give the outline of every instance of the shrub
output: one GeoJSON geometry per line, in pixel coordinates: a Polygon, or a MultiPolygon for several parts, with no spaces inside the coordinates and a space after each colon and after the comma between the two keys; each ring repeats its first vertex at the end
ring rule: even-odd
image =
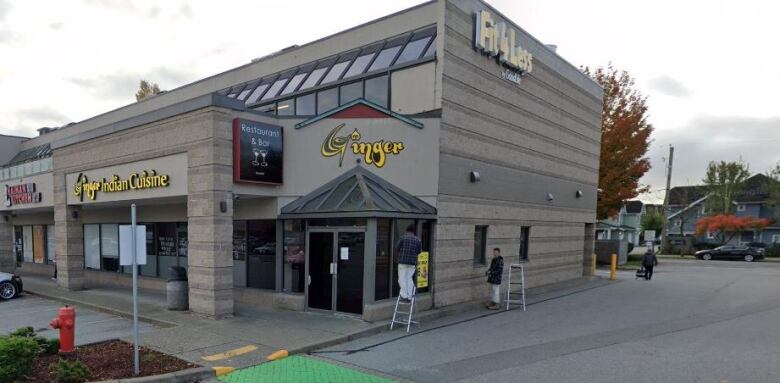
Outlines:
{"type": "Polygon", "coordinates": [[[58,339],[48,339],[44,337],[37,335],[35,331],[32,326],[26,326],[18,329],[10,334],[11,337],[20,337],[33,339],[37,343],[39,347],[39,353],[48,355],[52,355],[58,353],[60,344],[58,339]]]}
{"type": "Polygon", "coordinates": [[[21,379],[31,371],[33,361],[39,351],[39,345],[35,340],[28,336],[0,336],[0,382],[14,382],[21,379]]]}
{"type": "Polygon", "coordinates": [[[768,246],[765,250],[765,256],[768,257],[780,257],[780,245],[776,244],[772,244],[774,245],[768,246]]]}
{"type": "Polygon", "coordinates": [[[33,337],[36,335],[34,329],[30,326],[26,326],[28,327],[23,327],[16,330],[10,334],[9,333],[10,336],[23,337],[33,337]]]}
{"type": "Polygon", "coordinates": [[[55,374],[53,382],[58,383],[79,383],[86,382],[89,375],[89,370],[85,364],[78,360],[68,361],[60,359],[55,368],[56,368],[55,374]]]}

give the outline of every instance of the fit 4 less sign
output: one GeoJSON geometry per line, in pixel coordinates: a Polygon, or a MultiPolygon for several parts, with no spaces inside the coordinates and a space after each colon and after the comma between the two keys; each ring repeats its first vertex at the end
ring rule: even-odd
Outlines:
{"type": "Polygon", "coordinates": [[[503,22],[498,22],[489,11],[483,10],[475,13],[475,24],[474,47],[479,51],[491,57],[495,57],[500,63],[509,69],[501,72],[501,77],[505,79],[519,84],[521,76],[525,73],[530,73],[533,69],[533,58],[532,54],[520,45],[515,29],[503,22]]]}

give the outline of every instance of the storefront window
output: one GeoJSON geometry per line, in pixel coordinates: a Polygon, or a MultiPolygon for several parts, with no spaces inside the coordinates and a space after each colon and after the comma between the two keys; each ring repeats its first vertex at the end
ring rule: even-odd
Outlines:
{"type": "Polygon", "coordinates": [[[342,85],[340,88],[340,105],[343,105],[349,102],[363,97],[363,82],[356,82],[350,84],[342,85]]]}
{"type": "Polygon", "coordinates": [[[391,226],[391,219],[377,219],[376,263],[375,276],[375,300],[382,300],[390,297],[390,283],[393,263],[392,265],[391,226]]]}
{"type": "Polygon", "coordinates": [[[397,275],[397,248],[400,241],[401,236],[404,235],[408,227],[415,224],[415,221],[412,219],[394,219],[393,242],[393,253],[394,259],[393,266],[392,291],[392,297],[397,297],[399,293],[400,288],[398,284],[397,275]]]}
{"type": "Polygon", "coordinates": [[[32,226],[23,226],[23,240],[25,245],[23,248],[23,258],[24,262],[33,262],[34,258],[33,253],[33,233],[32,226]]]}
{"type": "Polygon", "coordinates": [[[291,116],[295,114],[294,99],[283,100],[278,102],[277,107],[277,115],[282,116],[291,116]]]}
{"type": "Polygon", "coordinates": [[[176,259],[177,252],[176,231],[176,223],[157,223],[157,246],[158,266],[161,274],[167,273],[168,268],[172,266],[178,266],[176,259]]]}
{"type": "Polygon", "coordinates": [[[422,243],[422,247],[423,251],[429,253],[429,287],[421,288],[417,290],[418,293],[422,293],[430,291],[430,268],[432,263],[432,257],[433,255],[431,251],[432,235],[432,225],[431,221],[423,221],[422,225],[420,238],[422,243]]]}
{"type": "Polygon", "coordinates": [[[386,108],[388,107],[388,75],[372,78],[365,81],[365,99],[386,108]]]}
{"type": "Polygon", "coordinates": [[[141,265],[139,269],[140,274],[145,276],[156,277],[157,275],[157,261],[155,241],[155,224],[147,223],[142,225],[144,225],[146,229],[146,242],[147,262],[145,265],[141,265]]]}
{"type": "Polygon", "coordinates": [[[297,96],[296,103],[296,110],[295,114],[304,116],[309,115],[316,115],[315,93],[312,93],[298,97],[297,96]]]}
{"type": "Polygon", "coordinates": [[[84,240],[85,262],[85,267],[88,269],[100,270],[100,225],[84,225],[84,240]]]}
{"type": "Polygon", "coordinates": [[[33,228],[33,261],[36,263],[45,263],[45,256],[46,245],[45,238],[45,226],[39,225],[34,225],[33,228]]]}
{"type": "Polygon", "coordinates": [[[276,261],[276,220],[254,220],[246,222],[247,232],[247,285],[250,287],[266,289],[275,289],[276,261]]]}
{"type": "Polygon", "coordinates": [[[100,242],[102,265],[101,269],[108,271],[119,271],[119,249],[118,226],[117,224],[100,224],[100,242]]]}
{"type": "Polygon", "coordinates": [[[187,262],[188,252],[188,224],[185,222],[176,223],[177,237],[178,266],[186,268],[188,264],[187,262]]]}
{"type": "Polygon", "coordinates": [[[306,280],[305,271],[305,221],[301,220],[286,220],[284,223],[284,244],[283,291],[303,294],[306,280]]]}
{"type": "Polygon", "coordinates": [[[22,262],[24,257],[23,252],[24,245],[23,236],[23,228],[20,226],[16,226],[14,233],[14,251],[16,262],[22,262]]]}
{"type": "Polygon", "coordinates": [[[317,93],[317,114],[321,114],[335,108],[339,105],[338,102],[339,97],[338,88],[333,88],[324,90],[317,93]]]}

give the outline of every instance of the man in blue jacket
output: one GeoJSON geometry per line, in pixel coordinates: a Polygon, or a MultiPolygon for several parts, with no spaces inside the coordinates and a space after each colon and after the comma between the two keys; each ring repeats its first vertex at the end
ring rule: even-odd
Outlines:
{"type": "Polygon", "coordinates": [[[409,225],[406,230],[405,234],[401,237],[396,248],[398,264],[398,281],[400,288],[400,297],[403,302],[408,302],[412,297],[414,289],[414,282],[413,277],[416,270],[418,256],[422,251],[422,244],[420,239],[414,234],[415,230],[414,225],[409,225]]]}

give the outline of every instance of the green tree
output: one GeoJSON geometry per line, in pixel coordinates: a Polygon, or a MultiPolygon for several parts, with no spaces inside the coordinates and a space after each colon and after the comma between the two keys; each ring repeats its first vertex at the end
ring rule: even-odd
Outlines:
{"type": "Polygon", "coordinates": [[[643,232],[649,230],[655,230],[656,236],[660,236],[663,225],[664,216],[659,212],[655,210],[652,210],[647,212],[642,216],[640,224],[643,232]]]}
{"type": "Polygon", "coordinates": [[[589,68],[583,68],[583,72],[593,78],[604,89],[601,129],[601,142],[597,207],[597,219],[605,219],[617,215],[624,202],[648,190],[647,186],[641,186],[638,181],[650,168],[650,160],[646,157],[653,127],[647,120],[648,108],[646,102],[647,98],[638,91],[635,85],[635,80],[628,72],[616,70],[611,64],[605,68],[601,67],[593,71],[589,68]]]}
{"type": "Polygon", "coordinates": [[[767,176],[772,180],[766,186],[767,190],[769,194],[769,198],[767,201],[767,205],[772,208],[775,219],[780,218],[780,161],[775,166],[767,172],[767,176]]]}
{"type": "Polygon", "coordinates": [[[140,101],[150,96],[158,94],[162,92],[159,87],[157,83],[151,83],[145,80],[140,80],[139,90],[136,92],[135,96],[137,101],[140,101]]]}
{"type": "Polygon", "coordinates": [[[722,161],[718,162],[709,162],[703,182],[707,186],[709,195],[707,202],[707,206],[709,213],[713,215],[722,214],[727,215],[732,214],[735,210],[734,201],[736,196],[742,189],[746,180],[750,177],[750,173],[748,165],[741,161],[731,162],[722,161]]]}

